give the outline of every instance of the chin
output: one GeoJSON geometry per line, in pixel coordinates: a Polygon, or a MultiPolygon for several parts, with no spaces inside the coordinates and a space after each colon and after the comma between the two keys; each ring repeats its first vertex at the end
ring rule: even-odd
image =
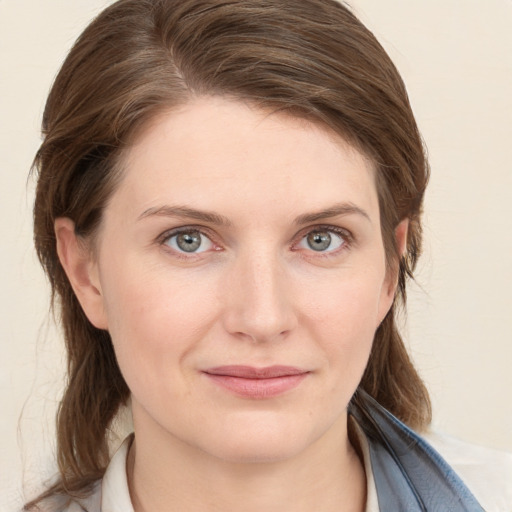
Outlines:
{"type": "Polygon", "coordinates": [[[298,421],[291,423],[275,417],[274,421],[253,421],[249,424],[242,422],[230,422],[229,427],[220,430],[213,443],[208,447],[204,447],[210,454],[227,462],[245,464],[270,463],[281,462],[298,456],[305,451],[320,438],[325,431],[307,423],[307,421],[298,421]]]}
{"type": "Polygon", "coordinates": [[[272,440],[258,438],[249,440],[250,442],[245,441],[227,446],[217,447],[218,448],[213,455],[227,462],[239,464],[265,464],[282,462],[293,458],[303,452],[307,446],[308,443],[292,442],[288,439],[272,440]]]}

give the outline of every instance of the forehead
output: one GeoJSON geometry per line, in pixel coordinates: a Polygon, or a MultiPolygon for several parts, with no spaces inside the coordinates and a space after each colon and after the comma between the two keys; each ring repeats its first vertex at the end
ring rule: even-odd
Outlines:
{"type": "Polygon", "coordinates": [[[301,209],[323,208],[328,203],[337,203],[344,200],[359,203],[366,209],[378,209],[373,165],[366,157],[338,135],[321,125],[279,113],[261,110],[240,102],[214,97],[196,98],[179,108],[156,116],[140,134],[133,145],[125,154],[122,162],[123,176],[119,189],[114,195],[123,195],[133,208],[139,205],[147,207],[170,203],[199,202],[198,207],[227,210],[244,204],[246,210],[260,210],[265,204],[275,210],[281,208],[286,215],[291,208],[298,215],[301,209]]]}

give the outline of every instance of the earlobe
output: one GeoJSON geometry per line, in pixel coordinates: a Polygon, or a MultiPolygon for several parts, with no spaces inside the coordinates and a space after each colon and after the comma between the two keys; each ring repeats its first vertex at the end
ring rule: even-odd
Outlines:
{"type": "Polygon", "coordinates": [[[93,259],[90,251],[75,232],[74,222],[68,218],[61,217],[56,219],[54,226],[57,244],[57,251],[59,259],[77,298],[90,322],[97,328],[106,330],[108,325],[104,307],[104,299],[102,294],[97,265],[93,259]]]}

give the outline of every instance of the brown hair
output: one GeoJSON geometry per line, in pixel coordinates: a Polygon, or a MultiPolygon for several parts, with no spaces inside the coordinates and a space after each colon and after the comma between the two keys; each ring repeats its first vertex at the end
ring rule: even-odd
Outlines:
{"type": "MultiPolygon", "coordinates": [[[[130,393],[119,369],[108,332],[96,329],[85,317],[57,257],[54,221],[58,216],[73,219],[78,235],[92,237],[101,220],[102,210],[116,186],[120,156],[139,131],[157,113],[188,101],[193,95],[223,95],[327,125],[366,154],[374,162],[380,204],[383,238],[389,267],[397,270],[398,256],[393,232],[401,219],[410,219],[406,255],[399,260],[397,298],[404,300],[406,277],[411,276],[421,249],[420,209],[429,172],[422,143],[399,72],[375,38],[346,7],[333,0],[119,0],[101,13],[80,36],[60,70],[47,101],[43,119],[44,140],[35,158],[38,179],[34,213],[35,248],[50,281],[54,302],[58,299],[68,358],[68,382],[58,413],[58,460],[61,480],[41,497],[84,492],[103,474],[109,458],[108,431],[121,405],[127,402],[130,393]]],[[[360,386],[396,416],[414,428],[423,428],[431,421],[429,396],[410,360],[395,324],[397,300],[376,333],[371,356],[360,386]]]]}

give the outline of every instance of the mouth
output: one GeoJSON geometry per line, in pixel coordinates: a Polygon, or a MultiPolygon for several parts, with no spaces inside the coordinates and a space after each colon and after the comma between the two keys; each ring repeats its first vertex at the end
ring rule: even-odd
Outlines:
{"type": "Polygon", "coordinates": [[[265,399],[275,397],[283,394],[295,388],[311,373],[307,370],[289,366],[272,366],[260,368],[240,365],[230,365],[217,367],[208,369],[203,372],[213,383],[230,392],[241,397],[255,399],[265,399]]]}

